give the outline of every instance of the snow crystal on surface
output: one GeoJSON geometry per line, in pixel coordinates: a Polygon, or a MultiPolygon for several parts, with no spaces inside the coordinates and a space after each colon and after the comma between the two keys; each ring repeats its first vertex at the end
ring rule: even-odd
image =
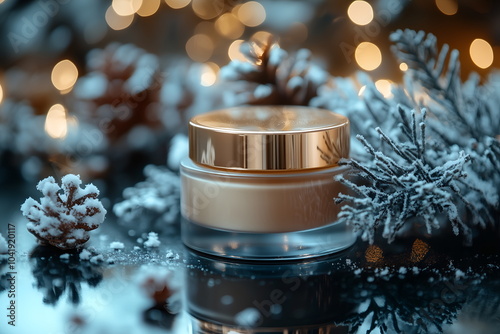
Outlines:
{"type": "Polygon", "coordinates": [[[256,326],[261,318],[261,314],[259,312],[256,308],[247,308],[237,314],[236,313],[235,319],[236,323],[241,326],[248,327],[252,327],[256,326]]]}
{"type": "Polygon", "coordinates": [[[103,262],[104,260],[103,255],[101,254],[94,256],[90,258],[90,262],[93,264],[98,264],[99,262],[103,262]]]}
{"type": "Polygon", "coordinates": [[[92,255],[88,250],[84,249],[83,249],[79,255],[79,259],[84,261],[88,261],[92,255]]]}
{"type": "Polygon", "coordinates": [[[148,239],[144,242],[144,246],[150,248],[155,248],[159,247],[161,243],[158,239],[158,234],[154,232],[150,232],[148,235],[148,239]]]}
{"type": "Polygon", "coordinates": [[[110,243],[110,248],[114,249],[115,250],[123,249],[124,248],[124,244],[121,242],[115,241],[110,243]]]}
{"type": "Polygon", "coordinates": [[[60,255],[60,259],[63,260],[69,260],[70,256],[71,255],[67,253],[65,254],[60,255]]]}

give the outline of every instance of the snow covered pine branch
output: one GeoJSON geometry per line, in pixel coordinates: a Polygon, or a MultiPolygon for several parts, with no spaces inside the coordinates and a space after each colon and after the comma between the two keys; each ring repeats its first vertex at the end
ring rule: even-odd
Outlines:
{"type": "Polygon", "coordinates": [[[30,197],[24,203],[21,207],[22,214],[29,220],[27,227],[29,232],[35,235],[41,244],[48,244],[64,250],[79,248],[90,239],[88,232],[97,228],[104,220],[106,212],[98,198],[99,190],[92,184],[88,184],[82,189],[79,175],[68,174],[62,178],[62,186],[58,185],[53,177],[47,177],[38,183],[37,188],[43,195],[39,202],[30,197]]]}

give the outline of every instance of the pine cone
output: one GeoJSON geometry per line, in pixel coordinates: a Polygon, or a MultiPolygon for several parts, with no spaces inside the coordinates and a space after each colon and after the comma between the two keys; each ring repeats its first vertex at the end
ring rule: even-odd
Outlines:
{"type": "Polygon", "coordinates": [[[56,183],[53,177],[49,177],[39,182],[37,188],[45,196],[40,199],[40,203],[29,197],[21,207],[22,214],[29,220],[27,227],[29,232],[35,235],[41,244],[49,244],[61,249],[72,249],[79,248],[90,239],[88,232],[97,228],[104,220],[106,212],[98,198],[99,190],[91,183],[80,189],[81,181],[79,175],[68,174],[62,178],[62,188],[56,183]]]}
{"type": "Polygon", "coordinates": [[[319,68],[311,62],[311,52],[306,49],[301,49],[290,55],[270,38],[264,42],[256,40],[242,44],[241,51],[247,58],[247,62],[233,61],[221,69],[221,77],[230,83],[230,88],[225,97],[226,103],[230,105],[250,104],[255,105],[308,105],[309,101],[317,95],[318,88],[328,81],[328,73],[319,68]]]}
{"type": "Polygon", "coordinates": [[[84,116],[91,114],[91,122],[98,125],[101,129],[112,141],[116,140],[129,133],[135,126],[140,125],[155,129],[159,123],[159,92],[161,88],[161,76],[157,57],[131,44],[124,44],[112,43],[105,48],[93,50],[89,53],[87,66],[90,73],[79,79],[75,88],[75,94],[77,98],[83,101],[87,111],[84,116]]]}

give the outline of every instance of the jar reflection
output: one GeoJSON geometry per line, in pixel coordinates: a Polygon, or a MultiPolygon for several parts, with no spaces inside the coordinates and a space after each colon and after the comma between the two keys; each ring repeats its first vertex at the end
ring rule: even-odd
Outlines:
{"type": "Polygon", "coordinates": [[[332,325],[336,322],[341,322],[354,308],[355,304],[343,301],[340,297],[340,281],[336,280],[331,270],[332,258],[315,261],[271,264],[240,262],[212,258],[189,251],[189,264],[186,279],[187,309],[192,318],[192,332],[197,334],[214,333],[347,333],[347,328],[332,325]]]}

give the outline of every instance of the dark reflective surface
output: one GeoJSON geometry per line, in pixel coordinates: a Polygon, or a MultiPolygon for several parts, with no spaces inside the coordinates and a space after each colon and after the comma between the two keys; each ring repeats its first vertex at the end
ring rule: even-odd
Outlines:
{"type": "MultiPolygon", "coordinates": [[[[360,241],[344,252],[314,260],[267,263],[236,261],[208,256],[185,249],[180,242],[178,234],[162,235],[159,249],[147,250],[124,230],[110,218],[93,236],[88,247],[103,257],[101,262],[80,261],[78,253],[58,252],[51,248],[37,246],[34,238],[25,229],[25,221],[13,210],[0,228],[5,229],[7,223],[16,223],[16,327],[9,326],[3,314],[0,333],[172,333],[176,334],[199,333],[397,333],[500,334],[500,247],[498,231],[491,230],[478,236],[472,249],[463,247],[460,239],[444,233],[430,238],[417,237],[410,234],[389,245],[380,240],[372,246],[360,241]],[[124,249],[116,251],[109,246],[112,241],[123,241],[124,249]]],[[[0,307],[5,310],[9,302],[8,267],[4,260],[0,266],[0,307]]]]}

